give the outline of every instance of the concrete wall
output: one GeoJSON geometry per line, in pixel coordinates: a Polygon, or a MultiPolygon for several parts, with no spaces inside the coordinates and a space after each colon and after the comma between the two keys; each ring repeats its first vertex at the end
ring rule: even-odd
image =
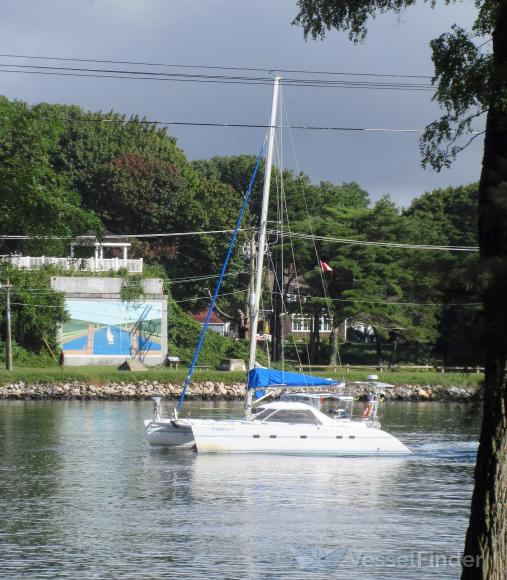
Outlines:
{"type": "Polygon", "coordinates": [[[60,331],[60,342],[65,355],[65,364],[70,366],[83,365],[113,365],[117,366],[127,359],[135,358],[150,366],[163,363],[167,352],[167,297],[163,293],[163,282],[159,279],[143,279],[145,295],[141,300],[127,303],[121,301],[122,278],[92,277],[79,277],[53,277],[51,281],[53,289],[64,292],[67,309],[71,316],[71,321],[63,325],[60,331]]]}

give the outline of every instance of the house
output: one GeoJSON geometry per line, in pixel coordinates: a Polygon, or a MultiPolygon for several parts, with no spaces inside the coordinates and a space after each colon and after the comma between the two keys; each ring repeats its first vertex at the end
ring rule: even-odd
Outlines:
{"type": "MultiPolygon", "coordinates": [[[[209,329],[223,336],[227,336],[236,338],[238,335],[237,323],[233,321],[224,321],[214,312],[212,312],[209,323],[208,328],[209,329]]],[[[204,310],[197,313],[189,313],[193,320],[197,322],[203,326],[206,320],[208,310],[204,310]]]]}
{"type": "Polygon", "coordinates": [[[143,273],[143,258],[133,259],[128,257],[128,251],[131,247],[131,242],[118,236],[110,235],[99,241],[94,236],[77,238],[71,242],[69,256],[65,257],[39,256],[26,256],[18,254],[2,257],[16,267],[31,270],[50,265],[56,266],[65,270],[75,270],[97,272],[117,271],[124,268],[130,273],[143,273]],[[104,249],[109,253],[110,257],[104,257],[104,249]],[[121,252],[121,257],[114,255],[121,252]],[[85,254],[84,258],[75,255],[81,255],[85,254]],[[93,252],[93,256],[88,255],[93,252]]]}

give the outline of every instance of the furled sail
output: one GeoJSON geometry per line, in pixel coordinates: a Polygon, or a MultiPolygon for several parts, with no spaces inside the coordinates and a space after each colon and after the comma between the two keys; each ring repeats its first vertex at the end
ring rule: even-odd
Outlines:
{"type": "Polygon", "coordinates": [[[253,389],[278,386],[282,387],[306,387],[333,386],[341,383],[330,379],[274,369],[264,368],[256,368],[249,371],[248,376],[248,388],[253,389]]]}

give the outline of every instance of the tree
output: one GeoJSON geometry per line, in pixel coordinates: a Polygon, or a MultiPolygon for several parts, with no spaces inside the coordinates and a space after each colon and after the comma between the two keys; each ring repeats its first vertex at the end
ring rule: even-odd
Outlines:
{"type": "MultiPolygon", "coordinates": [[[[34,109],[41,118],[58,120],[64,128],[51,155],[52,166],[80,193],[84,207],[100,216],[108,231],[115,234],[151,234],[230,229],[234,226],[242,199],[231,187],[214,179],[201,177],[193,168],[167,131],[136,117],[127,118],[112,111],[108,113],[91,113],[74,106],[40,104],[34,109]]],[[[150,263],[164,265],[172,282],[172,294],[176,300],[185,300],[187,309],[199,310],[209,302],[207,290],[216,281],[205,277],[219,273],[229,242],[227,235],[201,235],[169,238],[152,238],[134,243],[133,251],[150,263]]],[[[227,296],[220,301],[224,304],[247,284],[239,273],[246,269],[241,253],[236,251],[231,262],[231,274],[225,279],[222,292],[227,296]]]]}
{"type": "Polygon", "coordinates": [[[27,235],[37,239],[29,241],[3,242],[4,251],[34,250],[43,253],[47,251],[60,252],[63,248],[63,242],[47,240],[53,236],[70,239],[78,234],[101,233],[101,222],[94,213],[80,208],[80,197],[64,177],[58,174],[52,166],[50,159],[62,130],[62,125],[55,119],[41,119],[36,111],[20,101],[11,102],[1,96],[0,101],[0,115],[2,119],[0,126],[0,200],[2,207],[0,218],[0,229],[4,235],[27,235]]]}
{"type": "MultiPolygon", "coordinates": [[[[486,122],[483,163],[479,186],[478,223],[481,268],[484,287],[482,291],[483,311],[483,340],[485,347],[484,414],[478,453],[470,520],[465,543],[465,555],[473,559],[477,566],[463,566],[461,578],[504,578],[507,567],[507,386],[505,372],[507,357],[507,313],[504,302],[507,291],[507,146],[507,4],[504,0],[477,0],[477,17],[470,31],[457,25],[431,42],[435,72],[433,81],[436,86],[435,100],[444,108],[444,116],[428,126],[421,142],[424,163],[429,163],[437,170],[446,165],[474,138],[474,120],[486,114],[486,122]]],[[[399,13],[416,0],[299,0],[295,23],[302,25],[306,36],[321,37],[332,28],[348,32],[351,39],[356,42],[365,39],[367,19],[388,10],[399,13]]]]}
{"type": "MultiPolygon", "coordinates": [[[[16,268],[5,262],[0,262],[0,281],[4,283],[8,280],[12,286],[11,296],[12,324],[13,340],[20,345],[28,350],[38,352],[45,348],[44,339],[54,348],[57,344],[57,334],[59,326],[68,320],[68,316],[65,310],[64,294],[51,289],[50,278],[58,272],[54,269],[46,268],[29,271],[16,268]]],[[[0,318],[0,337],[5,341],[5,292],[2,292],[2,308],[0,318]]]]}
{"type": "MultiPolygon", "coordinates": [[[[302,173],[296,175],[293,171],[274,169],[271,180],[270,215],[272,220],[276,219],[285,223],[285,228],[297,221],[296,228],[311,232],[311,224],[313,217],[321,215],[323,208],[340,208],[344,211],[348,208],[367,208],[369,201],[368,193],[354,182],[337,185],[327,181],[314,184],[306,174],[302,173]]],[[[272,236],[271,255],[267,265],[273,267],[272,312],[270,327],[272,338],[272,360],[280,361],[282,348],[282,324],[281,320],[284,310],[282,298],[296,282],[295,270],[289,270],[287,265],[291,260],[289,243],[280,244],[276,242],[279,236],[272,236]],[[285,273],[281,272],[282,265],[281,254],[285,251],[285,273]]],[[[256,158],[252,156],[241,155],[230,157],[214,157],[209,160],[201,160],[193,162],[193,166],[204,178],[217,179],[232,186],[239,194],[243,194],[247,189],[256,158]]],[[[303,272],[316,268],[316,257],[310,243],[297,243],[298,267],[303,272]]],[[[253,188],[250,209],[251,225],[255,225],[260,206],[262,195],[264,167],[261,165],[258,176],[253,188]]],[[[317,323],[312,325],[311,340],[313,347],[313,357],[318,356],[319,345],[318,334],[319,321],[323,306],[307,302],[305,309],[312,312],[312,317],[317,319],[317,323]]],[[[321,284],[316,291],[318,296],[322,294],[321,284]]],[[[247,308],[243,308],[243,318],[247,317],[247,308]]]]}
{"type": "MultiPolygon", "coordinates": [[[[415,252],[413,266],[420,274],[418,299],[423,302],[433,301],[445,304],[439,318],[439,336],[435,345],[435,353],[443,358],[443,363],[450,366],[457,365],[484,365],[484,360],[479,318],[480,311],[475,304],[480,302],[481,282],[478,263],[479,254],[464,252],[433,252],[415,252]]],[[[477,221],[478,183],[454,188],[438,189],[416,198],[403,213],[404,217],[409,220],[410,241],[414,243],[429,243],[435,245],[478,246],[477,221]]]]}

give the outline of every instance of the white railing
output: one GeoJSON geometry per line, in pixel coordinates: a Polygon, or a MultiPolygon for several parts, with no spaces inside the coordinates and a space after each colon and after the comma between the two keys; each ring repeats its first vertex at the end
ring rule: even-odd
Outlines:
{"type": "Polygon", "coordinates": [[[49,265],[54,265],[66,270],[79,270],[95,272],[117,271],[123,268],[128,270],[131,273],[142,273],[143,269],[143,259],[130,259],[112,258],[108,259],[84,258],[67,258],[49,257],[43,256],[39,257],[23,256],[10,256],[5,258],[18,268],[29,269],[35,269],[49,265]]]}

